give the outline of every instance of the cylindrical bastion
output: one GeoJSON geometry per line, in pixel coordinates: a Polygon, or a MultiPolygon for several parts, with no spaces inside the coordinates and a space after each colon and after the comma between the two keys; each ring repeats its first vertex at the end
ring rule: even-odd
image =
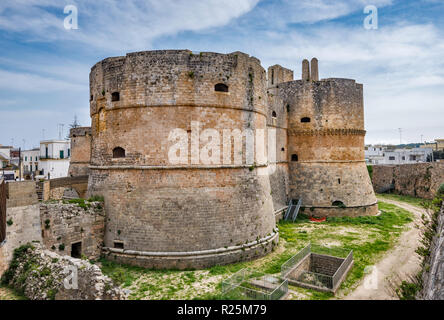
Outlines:
{"type": "MultiPolygon", "coordinates": [[[[261,256],[269,252],[278,240],[268,175],[263,174],[268,161],[246,164],[244,151],[242,164],[219,162],[205,163],[197,158],[193,141],[200,141],[197,154],[202,158],[207,140],[203,135],[205,129],[213,129],[221,134],[220,142],[222,159],[222,130],[266,129],[266,74],[258,59],[239,52],[228,54],[206,53],[195,54],[187,50],[134,52],[125,56],[105,59],[92,68],[90,76],[92,135],[91,165],[88,190],[90,195],[104,195],[107,216],[104,246],[111,258],[121,262],[152,268],[200,268],[235,262],[261,256]],[[180,151],[186,152],[184,162],[171,162],[171,149],[177,142],[176,132],[186,133],[180,151]]],[[[245,138],[242,143],[245,152],[245,138]]]]}

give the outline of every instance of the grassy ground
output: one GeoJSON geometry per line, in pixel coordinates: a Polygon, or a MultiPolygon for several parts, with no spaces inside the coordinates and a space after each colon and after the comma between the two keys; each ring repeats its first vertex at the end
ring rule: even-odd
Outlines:
{"type": "Polygon", "coordinates": [[[377,194],[378,198],[383,201],[384,199],[405,202],[409,204],[417,206],[422,208],[424,204],[430,204],[432,200],[423,199],[405,195],[390,194],[384,193],[386,194],[377,194]]]}
{"type": "MultiPolygon", "coordinates": [[[[352,249],[354,253],[354,265],[345,282],[341,286],[340,293],[345,294],[354,288],[363,276],[365,267],[375,264],[381,256],[395,244],[398,237],[408,223],[412,221],[412,217],[410,213],[393,205],[381,202],[379,206],[382,215],[374,217],[340,218],[329,218],[325,223],[313,223],[303,216],[299,217],[295,223],[281,222],[279,226],[280,236],[280,243],[270,255],[254,261],[234,264],[226,266],[217,266],[209,269],[196,271],[157,271],[117,264],[106,260],[101,261],[102,270],[116,282],[131,291],[130,299],[221,299],[228,297],[221,295],[221,281],[240,269],[247,267],[268,274],[279,274],[281,265],[309,243],[335,248],[345,248],[352,249]]],[[[290,299],[330,299],[333,295],[295,287],[291,287],[290,299]]]]}

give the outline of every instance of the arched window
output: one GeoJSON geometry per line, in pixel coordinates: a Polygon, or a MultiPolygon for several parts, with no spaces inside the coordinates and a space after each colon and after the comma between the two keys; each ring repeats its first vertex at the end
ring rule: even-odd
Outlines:
{"type": "Polygon", "coordinates": [[[92,94],[90,97],[90,101],[93,101],[94,98],[92,94]]]}
{"type": "Polygon", "coordinates": [[[297,162],[298,160],[298,155],[297,154],[293,154],[291,157],[291,161],[293,162],[297,162]]]}
{"type": "Polygon", "coordinates": [[[116,101],[120,101],[120,93],[118,92],[113,92],[112,95],[112,101],[114,102],[116,101]]]}
{"type": "Polygon", "coordinates": [[[277,117],[277,114],[274,110],[272,113],[272,117],[275,118],[277,117]]]}
{"type": "Polygon", "coordinates": [[[343,208],[344,208],[346,207],[344,203],[341,201],[337,201],[339,200],[335,201],[332,203],[332,206],[343,208]]]}
{"type": "Polygon", "coordinates": [[[117,147],[113,149],[113,158],[125,158],[125,151],[124,149],[120,147],[117,147]]]}
{"type": "Polygon", "coordinates": [[[228,86],[222,83],[220,83],[215,85],[215,91],[220,92],[229,92],[229,90],[228,86]]]}
{"type": "Polygon", "coordinates": [[[304,117],[302,118],[301,119],[301,123],[307,123],[311,122],[311,119],[308,117],[304,117]]]}

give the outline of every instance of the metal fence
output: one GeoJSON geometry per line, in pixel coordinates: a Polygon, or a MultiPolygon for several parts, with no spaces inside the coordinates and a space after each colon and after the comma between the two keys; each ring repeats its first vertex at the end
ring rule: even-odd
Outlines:
{"type": "Polygon", "coordinates": [[[234,274],[230,277],[222,282],[222,293],[229,299],[241,299],[264,300],[277,300],[284,296],[288,291],[288,280],[282,280],[276,277],[253,271],[246,269],[242,269],[234,274]]]}
{"type": "Polygon", "coordinates": [[[297,281],[317,287],[331,289],[333,288],[333,277],[324,274],[316,273],[309,271],[303,271],[296,280],[297,281]]]}
{"type": "Polygon", "coordinates": [[[353,262],[353,251],[350,251],[347,257],[341,265],[333,276],[333,288],[336,287],[346,271],[353,262]]]}
{"type": "Polygon", "coordinates": [[[0,178],[0,245],[6,238],[6,184],[4,180],[0,178]]]}
{"type": "Polygon", "coordinates": [[[282,278],[286,278],[290,271],[291,272],[294,268],[294,267],[308,255],[311,253],[311,244],[308,244],[307,246],[292,257],[281,266],[281,276],[282,278]]]}
{"type": "Polygon", "coordinates": [[[342,248],[330,248],[317,245],[309,244],[281,266],[281,277],[284,279],[288,279],[312,286],[331,290],[335,289],[353,262],[353,252],[354,251],[342,248]],[[326,256],[330,256],[344,259],[341,264],[335,272],[333,276],[313,272],[310,270],[300,270],[299,274],[292,275],[293,271],[297,270],[301,262],[313,253],[326,256]]]}

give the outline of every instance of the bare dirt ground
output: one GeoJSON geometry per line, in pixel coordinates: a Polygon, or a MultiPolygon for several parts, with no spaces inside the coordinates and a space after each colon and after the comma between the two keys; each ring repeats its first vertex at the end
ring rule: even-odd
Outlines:
{"type": "Polygon", "coordinates": [[[384,199],[384,202],[392,204],[409,211],[414,215],[414,221],[409,224],[406,231],[402,233],[396,246],[391,250],[387,252],[384,256],[364,278],[355,290],[345,297],[337,297],[347,300],[398,300],[394,287],[396,289],[402,280],[407,280],[412,276],[416,275],[420,270],[421,259],[414,251],[420,246],[421,232],[423,226],[421,218],[422,214],[426,213],[426,210],[406,203],[392,200],[384,199]]]}

